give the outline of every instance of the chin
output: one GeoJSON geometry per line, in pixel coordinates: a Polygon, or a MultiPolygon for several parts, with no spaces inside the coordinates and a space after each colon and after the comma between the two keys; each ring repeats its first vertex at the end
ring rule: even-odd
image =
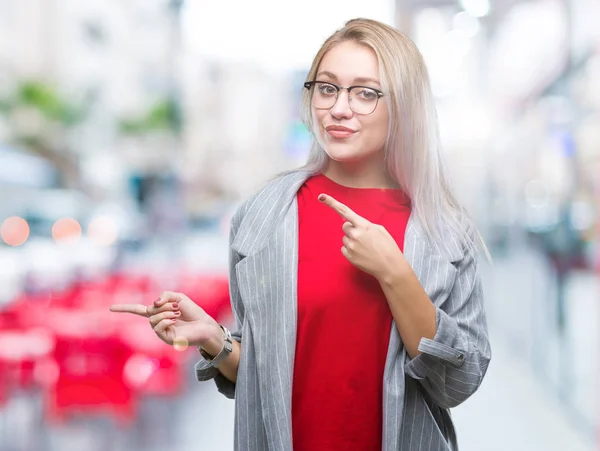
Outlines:
{"type": "Polygon", "coordinates": [[[339,162],[352,162],[360,160],[364,158],[364,155],[361,155],[361,153],[351,149],[337,149],[329,147],[326,150],[327,155],[333,160],[339,162]]]}
{"type": "Polygon", "coordinates": [[[366,152],[362,149],[352,146],[345,144],[333,144],[329,143],[324,150],[331,159],[338,162],[343,163],[347,162],[348,163],[355,162],[369,158],[370,154],[369,152],[366,152]]]}

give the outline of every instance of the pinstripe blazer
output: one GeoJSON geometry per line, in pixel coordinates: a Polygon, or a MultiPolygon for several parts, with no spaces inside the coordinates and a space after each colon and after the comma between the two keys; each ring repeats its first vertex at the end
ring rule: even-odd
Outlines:
{"type": "MultiPolygon", "coordinates": [[[[232,219],[230,239],[230,288],[231,302],[238,329],[233,335],[241,344],[242,348],[236,385],[230,382],[203,359],[196,364],[196,378],[201,381],[215,379],[219,391],[229,398],[235,398],[235,450],[268,451],[292,451],[291,391],[296,335],[298,240],[298,216],[296,193],[310,174],[303,171],[295,171],[272,180],[261,190],[242,204],[232,219]]],[[[383,407],[383,451],[457,450],[457,443],[449,409],[461,403],[477,390],[486,372],[491,356],[480,280],[478,275],[475,255],[465,251],[456,238],[448,233],[445,248],[435,248],[427,239],[416,217],[411,214],[405,234],[404,253],[436,308],[437,331],[433,339],[423,338],[419,345],[420,355],[413,359],[408,356],[395,325],[392,326],[384,374],[383,407]]]]}

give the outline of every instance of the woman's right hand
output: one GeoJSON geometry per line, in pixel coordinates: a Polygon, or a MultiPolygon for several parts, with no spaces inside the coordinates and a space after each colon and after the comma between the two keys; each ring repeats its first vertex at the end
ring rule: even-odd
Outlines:
{"type": "Polygon", "coordinates": [[[200,346],[208,353],[214,355],[219,353],[223,345],[223,333],[218,323],[199,306],[183,293],[170,292],[166,291],[152,304],[148,306],[141,304],[115,304],[110,306],[110,311],[114,312],[134,314],[148,318],[151,326],[160,339],[169,345],[190,346],[200,346]]]}

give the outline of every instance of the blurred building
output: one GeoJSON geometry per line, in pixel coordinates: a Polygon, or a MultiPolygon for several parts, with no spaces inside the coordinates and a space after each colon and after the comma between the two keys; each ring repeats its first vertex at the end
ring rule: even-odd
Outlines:
{"type": "Polygon", "coordinates": [[[426,60],[438,106],[443,141],[459,197],[475,215],[489,245],[500,266],[508,260],[516,268],[529,258],[530,266],[505,276],[521,295],[511,308],[510,297],[497,287],[491,293],[496,310],[497,327],[531,363],[542,382],[549,385],[588,436],[593,435],[597,416],[596,389],[597,359],[576,358],[577,349],[585,348],[579,329],[598,330],[599,324],[589,305],[596,305],[598,296],[594,275],[600,261],[600,178],[600,33],[596,24],[600,13],[600,2],[587,0],[490,1],[486,0],[396,0],[397,24],[415,40],[426,60]],[[543,287],[531,282],[545,273],[543,287]],[[527,283],[519,282],[520,273],[528,279],[527,283]],[[585,320],[580,311],[588,312],[585,320]]]}
{"type": "Polygon", "coordinates": [[[287,168],[289,164],[283,151],[286,127],[292,115],[289,77],[285,74],[277,76],[263,71],[258,65],[244,62],[210,61],[201,58],[191,59],[187,61],[183,98],[184,114],[186,118],[185,135],[185,164],[183,171],[188,188],[191,210],[201,209],[223,197],[237,200],[246,196],[278,171],[287,168]]]}
{"type": "Polygon", "coordinates": [[[134,142],[120,140],[122,122],[144,116],[156,103],[163,102],[171,96],[177,75],[177,3],[165,0],[120,2],[95,0],[83,2],[72,0],[26,0],[18,2],[0,1],[0,74],[5,95],[24,81],[40,81],[53,87],[69,102],[85,105],[85,121],[67,137],[71,147],[76,152],[82,174],[87,184],[109,191],[123,186],[125,175],[129,170],[142,171],[163,169],[177,148],[172,141],[160,140],[149,150],[134,142]]]}
{"type": "Polygon", "coordinates": [[[558,203],[584,190],[591,196],[594,189],[592,172],[597,171],[599,155],[598,146],[600,125],[597,114],[600,109],[598,79],[600,35],[592,17],[600,16],[600,3],[587,0],[490,1],[486,0],[434,0],[428,1],[396,0],[397,25],[412,36],[425,57],[436,96],[445,148],[452,162],[451,166],[460,189],[461,181],[478,179],[479,189],[492,193],[492,199],[482,199],[477,190],[462,190],[463,199],[478,211],[483,218],[502,218],[510,223],[527,221],[521,213],[527,209],[523,194],[530,181],[540,179],[551,197],[558,203]],[[476,206],[485,201],[490,207],[476,206]]]}

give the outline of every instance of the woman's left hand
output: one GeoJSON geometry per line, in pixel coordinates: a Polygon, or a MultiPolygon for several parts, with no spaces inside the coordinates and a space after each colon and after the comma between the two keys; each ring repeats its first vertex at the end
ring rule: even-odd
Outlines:
{"type": "Polygon", "coordinates": [[[395,240],[383,226],[371,222],[357,214],[348,207],[327,194],[320,194],[318,200],[330,207],[346,220],[342,227],[345,234],[341,251],[345,258],[355,266],[381,281],[402,270],[407,263],[395,240]]]}

